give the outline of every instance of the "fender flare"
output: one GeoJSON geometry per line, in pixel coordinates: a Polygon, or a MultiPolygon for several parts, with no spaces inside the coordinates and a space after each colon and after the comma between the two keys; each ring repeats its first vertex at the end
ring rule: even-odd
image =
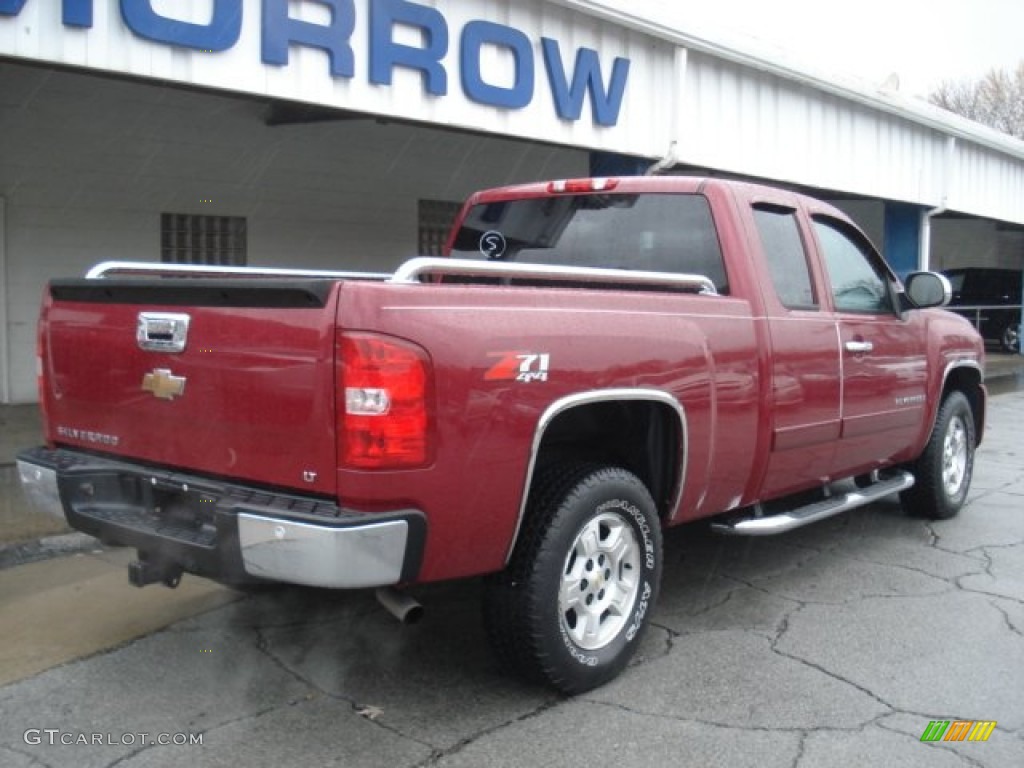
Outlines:
{"type": "Polygon", "coordinates": [[[610,388],[581,392],[561,397],[549,405],[541,415],[535,428],[517,520],[505,559],[507,565],[515,549],[525,517],[529,495],[539,454],[547,430],[557,417],[576,408],[603,402],[637,401],[654,403],[669,406],[679,419],[681,459],[675,491],[670,509],[677,509],[682,499],[688,460],[688,427],[685,409],[678,399],[666,391],[648,388],[610,388]]]}

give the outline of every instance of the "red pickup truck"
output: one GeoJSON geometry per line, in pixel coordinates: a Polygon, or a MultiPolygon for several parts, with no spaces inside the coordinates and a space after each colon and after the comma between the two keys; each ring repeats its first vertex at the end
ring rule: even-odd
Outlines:
{"type": "Polygon", "coordinates": [[[556,181],[480,192],[468,199],[451,233],[448,258],[417,258],[388,275],[106,263],[82,279],[53,280],[46,293],[38,334],[39,390],[47,444],[18,458],[24,487],[38,502],[104,542],[137,548],[131,582],[176,584],[185,571],[232,583],[267,580],[335,588],[387,587],[487,574],[484,620],[499,657],[512,669],[573,694],[603,683],[623,669],[651,617],[662,568],[661,528],[709,517],[714,530],[730,535],[774,535],[898,492],[912,513],[950,518],[964,503],[984,422],[983,341],[965,319],[937,308],[949,300],[949,282],[933,273],[914,273],[901,283],[861,232],[836,208],[795,193],[741,183],[683,176],[556,181]]]}

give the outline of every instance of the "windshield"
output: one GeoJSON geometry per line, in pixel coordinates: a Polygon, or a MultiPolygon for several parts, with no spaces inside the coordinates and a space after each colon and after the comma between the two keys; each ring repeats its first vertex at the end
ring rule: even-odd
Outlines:
{"type": "Polygon", "coordinates": [[[690,194],[590,194],[586,195],[547,197],[480,204],[470,210],[455,239],[450,255],[460,258],[570,266],[609,268],[704,275],[711,279],[720,293],[727,293],[728,285],[717,234],[706,197],[690,194]]]}
{"type": "Polygon", "coordinates": [[[966,273],[962,271],[953,271],[951,270],[944,273],[950,283],[951,289],[954,293],[958,293],[962,292],[965,279],[966,273]]]}

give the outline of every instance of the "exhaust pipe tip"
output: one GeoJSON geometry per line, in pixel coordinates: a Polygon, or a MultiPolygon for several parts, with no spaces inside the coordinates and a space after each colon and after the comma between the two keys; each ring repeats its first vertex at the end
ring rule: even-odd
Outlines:
{"type": "Polygon", "coordinates": [[[410,596],[392,587],[385,587],[376,589],[375,594],[378,601],[383,607],[401,623],[405,625],[412,625],[418,623],[422,618],[424,610],[421,604],[410,596]]]}

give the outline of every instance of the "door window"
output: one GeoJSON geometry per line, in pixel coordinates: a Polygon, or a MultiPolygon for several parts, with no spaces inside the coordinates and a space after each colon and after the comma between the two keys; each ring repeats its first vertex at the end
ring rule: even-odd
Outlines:
{"type": "Polygon", "coordinates": [[[828,271],[836,310],[844,312],[886,314],[894,312],[893,300],[888,274],[876,261],[877,257],[869,243],[856,231],[843,222],[822,217],[814,217],[814,226],[828,271]]]}

